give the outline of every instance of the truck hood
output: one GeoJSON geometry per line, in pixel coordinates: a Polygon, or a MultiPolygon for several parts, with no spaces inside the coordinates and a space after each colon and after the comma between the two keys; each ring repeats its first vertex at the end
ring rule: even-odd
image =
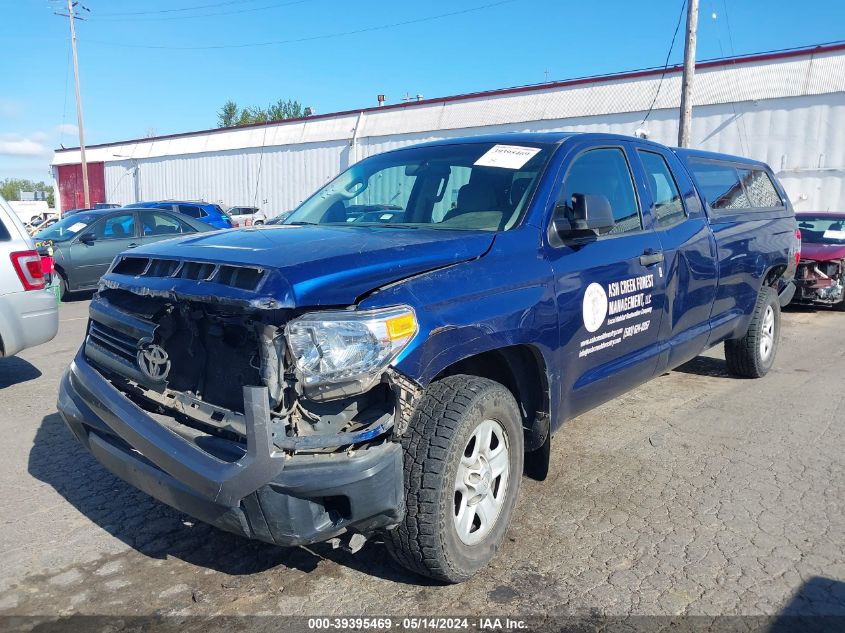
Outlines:
{"type": "Polygon", "coordinates": [[[801,258],[816,261],[827,261],[845,259],[845,245],[829,244],[811,243],[803,242],[801,248],[801,258]]]}
{"type": "Polygon", "coordinates": [[[128,258],[173,259],[226,265],[255,267],[269,272],[267,279],[247,298],[243,290],[192,280],[139,278],[110,272],[102,279],[105,287],[119,287],[141,294],[155,295],[190,296],[242,303],[245,299],[257,307],[351,306],[362,295],[390,283],[425,272],[480,257],[490,248],[495,235],[490,233],[425,229],[374,227],[281,225],[211,232],[142,246],[123,254],[128,258]]]}

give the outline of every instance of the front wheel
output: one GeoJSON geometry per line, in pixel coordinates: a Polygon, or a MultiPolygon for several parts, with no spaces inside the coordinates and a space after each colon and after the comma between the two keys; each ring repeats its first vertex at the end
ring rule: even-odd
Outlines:
{"type": "Polygon", "coordinates": [[[778,296],[774,289],[765,285],[760,292],[745,335],[740,338],[725,341],[725,355],[729,372],[735,376],[753,378],[759,378],[765,376],[771,368],[779,345],[781,314],[778,296]]]}
{"type": "Polygon", "coordinates": [[[407,511],[401,525],[386,534],[386,545],[393,557],[407,569],[438,580],[454,583],[464,581],[490,562],[504,539],[518,494],[523,464],[523,434],[519,409],[513,395],[502,385],[489,379],[456,374],[431,384],[417,409],[403,440],[405,452],[404,477],[407,511]]]}
{"type": "Polygon", "coordinates": [[[69,298],[68,282],[67,281],[63,274],[56,272],[59,282],[59,297],[62,302],[69,298]]]}

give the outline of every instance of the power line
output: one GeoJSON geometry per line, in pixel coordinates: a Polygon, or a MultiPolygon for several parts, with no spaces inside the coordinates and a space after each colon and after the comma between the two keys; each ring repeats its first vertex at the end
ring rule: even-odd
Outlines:
{"type": "Polygon", "coordinates": [[[228,1],[202,5],[197,5],[189,7],[155,10],[128,12],[114,12],[98,13],[98,15],[107,16],[131,16],[157,14],[191,11],[201,9],[247,3],[257,1],[255,0],[228,0],[228,1]]]}
{"type": "Polygon", "coordinates": [[[240,14],[284,7],[308,2],[310,0],[288,0],[283,2],[276,2],[268,5],[257,7],[253,7],[228,11],[190,15],[184,15],[160,17],[139,17],[133,16],[117,17],[97,18],[97,22],[114,21],[150,22],[193,19],[240,14]]]}
{"type": "MultiPolygon", "coordinates": [[[[731,56],[734,57],[735,53],[732,35],[732,31],[729,18],[727,4],[725,0],[723,0],[723,5],[730,49],[731,56]]],[[[747,127],[744,120],[741,116],[737,116],[738,127],[741,134],[740,141],[744,135],[745,141],[746,150],[750,152],[750,145],[748,139],[747,127]]],[[[736,114],[736,110],[734,102],[732,105],[735,116],[736,114]]],[[[732,62],[735,67],[736,64],[736,59],[734,58],[732,62]]],[[[721,40],[719,43],[721,49],[721,40]]]]}
{"type": "Polygon", "coordinates": [[[516,0],[499,0],[499,1],[455,11],[419,18],[347,31],[324,34],[293,39],[237,44],[225,44],[201,46],[177,46],[134,44],[119,42],[113,42],[94,40],[86,40],[90,43],[111,46],[146,49],[169,50],[214,50],[240,48],[246,48],[292,44],[359,34],[383,30],[441,19],[481,11],[516,2],[516,0]]]}
{"type": "Polygon", "coordinates": [[[650,116],[656,103],[666,74],[669,66],[669,62],[684,14],[686,6],[686,0],[683,0],[676,26],[672,38],[660,78],[655,93],[654,97],[642,122],[645,123],[650,116]]]}

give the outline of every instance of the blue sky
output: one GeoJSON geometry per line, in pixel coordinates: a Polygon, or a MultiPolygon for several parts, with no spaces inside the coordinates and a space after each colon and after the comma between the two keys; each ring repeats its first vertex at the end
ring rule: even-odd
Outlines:
{"type": "MultiPolygon", "coordinates": [[[[280,98],[294,98],[321,113],[376,105],[376,94],[385,93],[389,103],[400,101],[405,92],[432,97],[539,82],[552,80],[663,65],[680,11],[681,0],[596,0],[589,2],[554,0],[459,0],[419,2],[316,0],[84,0],[86,22],[77,22],[86,141],[90,144],[215,127],[217,110],[226,99],[261,106],[280,98]]],[[[46,180],[53,147],[78,145],[67,19],[52,14],[65,3],[59,0],[0,0],[0,68],[4,82],[0,94],[0,178],[15,176],[46,180]]],[[[701,0],[697,59],[808,45],[845,39],[845,3],[840,0],[701,0]]],[[[682,60],[683,24],[670,61],[682,60]]]]}

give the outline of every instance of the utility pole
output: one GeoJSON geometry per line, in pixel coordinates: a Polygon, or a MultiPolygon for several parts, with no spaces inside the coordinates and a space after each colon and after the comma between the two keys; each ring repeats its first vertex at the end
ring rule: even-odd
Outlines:
{"type": "Polygon", "coordinates": [[[688,12],[687,16],[683,72],[681,93],[678,143],[679,147],[688,147],[689,143],[692,115],[692,94],[695,69],[696,47],[696,38],[699,2],[698,0],[688,0],[688,12]]]}
{"type": "Polygon", "coordinates": [[[83,114],[80,89],[76,37],[74,19],[74,7],[76,3],[71,0],[67,0],[67,9],[70,28],[72,53],[75,83],[76,103],[79,137],[82,177],[83,181],[84,203],[85,208],[91,208],[89,188],[87,163],[85,150],[83,114]]]}

